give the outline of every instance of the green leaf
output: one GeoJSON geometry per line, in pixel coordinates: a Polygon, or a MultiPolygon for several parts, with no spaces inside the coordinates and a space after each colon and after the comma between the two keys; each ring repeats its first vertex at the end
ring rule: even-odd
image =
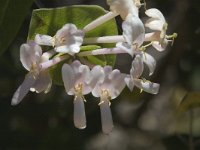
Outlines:
{"type": "MultiPolygon", "coordinates": [[[[47,35],[54,36],[59,29],[64,25],[67,23],[71,23],[76,24],[77,28],[82,29],[83,27],[91,22],[100,16],[104,15],[106,12],[104,9],[98,6],[91,6],[93,5],[88,6],[84,5],[78,6],[74,5],[76,6],[63,7],[59,8],[47,9],[42,9],[34,10],[33,12],[29,30],[28,39],[29,40],[33,40],[36,34],[43,34],[47,35]]],[[[116,23],[114,19],[113,19],[92,30],[87,33],[86,33],[85,37],[95,37],[111,35],[118,35],[116,23]]],[[[105,55],[101,56],[93,56],[85,57],[90,63],[95,64],[105,65],[109,65],[113,66],[115,62],[116,56],[114,55],[109,55],[103,56],[105,55]]],[[[61,75],[60,65],[57,66],[59,67],[54,67],[51,71],[53,79],[54,82],[60,85],[62,85],[61,75]]],[[[103,47],[113,47],[116,45],[112,44],[100,44],[98,45],[84,45],[81,47],[81,51],[88,51],[93,50],[97,48],[103,47]]]]}
{"type": "Polygon", "coordinates": [[[0,3],[0,55],[6,50],[12,41],[16,36],[29,10],[34,0],[1,0],[0,3]]]}

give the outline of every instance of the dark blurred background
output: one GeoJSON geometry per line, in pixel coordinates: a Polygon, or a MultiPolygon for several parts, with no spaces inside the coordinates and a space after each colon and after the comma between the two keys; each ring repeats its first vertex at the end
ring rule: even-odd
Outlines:
{"type": "MultiPolygon", "coordinates": [[[[97,100],[90,95],[86,96],[87,103],[85,103],[87,118],[87,127],[84,131],[76,129],[73,124],[73,97],[69,97],[65,92],[63,87],[53,85],[51,91],[47,94],[36,94],[30,92],[20,104],[14,107],[10,105],[12,96],[15,91],[23,80],[26,73],[19,60],[19,46],[26,41],[31,15],[33,9],[54,7],[70,5],[99,5],[108,10],[105,0],[35,0],[32,5],[28,8],[28,12],[14,39],[6,50],[0,57],[0,142],[0,150],[29,150],[33,149],[44,150],[49,149],[90,150],[196,150],[200,150],[200,93],[199,95],[200,86],[200,0],[146,0],[147,8],[158,8],[164,14],[169,25],[168,35],[174,32],[178,32],[178,37],[172,46],[169,45],[166,51],[162,53],[152,49],[148,50],[157,60],[157,68],[155,74],[149,79],[161,84],[160,92],[156,95],[141,93],[136,87],[132,93],[125,89],[121,95],[116,99],[112,101],[111,107],[115,126],[113,132],[108,135],[104,135],[101,130],[100,114],[97,100]]],[[[116,68],[121,68],[123,72],[127,72],[125,65],[132,63],[130,56],[118,56],[116,68]]],[[[145,20],[144,9],[142,6],[141,11],[141,17],[145,20]]],[[[1,7],[7,1],[0,0],[1,7]]],[[[120,27],[121,21],[118,17],[117,22],[120,27]]],[[[0,31],[0,37],[3,38],[0,31]]]]}

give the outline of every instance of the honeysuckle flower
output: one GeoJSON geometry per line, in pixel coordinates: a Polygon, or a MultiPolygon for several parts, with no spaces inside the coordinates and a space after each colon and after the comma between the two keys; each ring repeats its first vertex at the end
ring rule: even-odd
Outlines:
{"type": "Polygon", "coordinates": [[[125,82],[130,90],[132,91],[134,86],[136,86],[142,90],[144,90],[146,92],[153,94],[157,94],[159,89],[159,84],[155,83],[153,83],[149,81],[142,79],[140,79],[141,76],[143,72],[144,67],[143,64],[143,59],[141,55],[136,55],[132,63],[132,67],[130,71],[130,76],[128,76],[125,78],[125,82]]]}
{"type": "Polygon", "coordinates": [[[78,61],[74,61],[71,65],[65,64],[63,65],[62,70],[62,78],[64,83],[65,89],[68,95],[74,95],[74,123],[75,127],[79,128],[80,129],[84,129],[86,126],[86,118],[85,113],[84,102],[85,100],[84,95],[89,94],[92,90],[92,89],[89,83],[88,83],[90,75],[90,70],[88,66],[84,65],[83,65],[78,61]]]}
{"type": "Polygon", "coordinates": [[[123,35],[124,37],[126,42],[120,42],[115,45],[120,48],[121,48],[131,55],[132,56],[133,56],[136,50],[143,44],[145,37],[145,31],[144,26],[141,20],[137,17],[131,14],[129,14],[126,18],[126,20],[122,23],[123,35]]]}
{"type": "Polygon", "coordinates": [[[107,0],[107,4],[111,7],[110,8],[111,11],[116,13],[120,15],[123,20],[125,20],[125,18],[129,15],[127,14],[131,14],[137,17],[138,17],[138,9],[135,4],[133,0],[107,0]]]}
{"type": "Polygon", "coordinates": [[[99,66],[97,66],[93,68],[91,72],[91,75],[93,79],[90,80],[95,81],[94,79],[99,79],[97,83],[95,85],[93,90],[92,91],[93,96],[96,97],[100,97],[100,101],[99,105],[100,105],[101,116],[102,128],[103,132],[107,134],[111,132],[113,127],[113,123],[112,116],[110,108],[110,100],[115,99],[121,92],[124,88],[125,86],[124,77],[125,79],[125,74],[120,73],[120,71],[116,69],[112,71],[112,67],[108,66],[106,66],[103,68],[99,66]]]}
{"type": "Polygon", "coordinates": [[[37,34],[35,37],[35,42],[40,45],[44,45],[51,46],[55,47],[55,51],[58,52],[63,53],[67,53],[71,55],[75,55],[74,54],[79,52],[80,50],[80,46],[82,45],[83,41],[84,33],[82,30],[78,30],[76,26],[73,24],[65,24],[62,28],[58,30],[54,37],[52,37],[48,35],[43,35],[37,34]]]}
{"type": "Polygon", "coordinates": [[[49,73],[48,70],[41,70],[40,63],[47,61],[49,58],[49,56],[45,54],[42,54],[42,50],[40,46],[32,42],[33,43],[23,44],[21,45],[20,50],[20,58],[21,62],[25,69],[29,71],[29,72],[25,77],[24,81],[23,82],[19,87],[16,92],[15,92],[11,102],[12,105],[16,105],[21,102],[21,101],[26,95],[29,91],[30,90],[39,93],[43,91],[46,93],[49,92],[49,91],[51,87],[52,81],[49,73]]]}
{"type": "Polygon", "coordinates": [[[163,51],[166,47],[168,45],[168,41],[166,37],[166,33],[168,25],[163,15],[158,9],[152,8],[147,10],[146,9],[145,14],[149,17],[151,18],[147,20],[145,24],[145,26],[151,29],[151,30],[155,30],[158,34],[154,34],[154,37],[151,38],[157,38],[157,41],[153,41],[152,44],[153,47],[159,51],[163,51]]]}

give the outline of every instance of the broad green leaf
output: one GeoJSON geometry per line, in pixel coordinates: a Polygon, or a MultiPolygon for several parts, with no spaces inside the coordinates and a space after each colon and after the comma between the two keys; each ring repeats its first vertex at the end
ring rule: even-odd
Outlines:
{"type": "Polygon", "coordinates": [[[34,0],[1,0],[0,3],[0,55],[6,50],[12,41],[15,37],[21,26],[34,0]]]}
{"type": "MultiPolygon", "coordinates": [[[[104,9],[98,6],[91,6],[93,5],[88,6],[84,5],[78,6],[74,5],[76,6],[63,7],[59,8],[47,9],[42,9],[34,10],[33,12],[29,30],[28,39],[29,40],[33,40],[36,34],[44,34],[52,36],[54,36],[59,29],[64,25],[67,23],[72,23],[76,25],[79,29],[81,29],[86,25],[93,21],[95,19],[105,14],[106,12],[104,9]]],[[[114,35],[118,34],[116,24],[114,19],[111,20],[92,30],[87,33],[86,33],[85,37],[94,37],[110,35],[114,35]]],[[[105,56],[94,56],[86,58],[89,62],[93,64],[110,65],[114,66],[116,56],[114,55],[107,55],[105,56]]],[[[58,84],[62,85],[60,73],[60,65],[57,66],[59,67],[54,67],[51,71],[53,78],[54,82],[58,84]]],[[[115,45],[111,44],[101,44],[97,45],[88,45],[90,46],[84,45],[81,47],[81,51],[94,50],[95,48],[106,47],[112,47],[115,45]]]]}

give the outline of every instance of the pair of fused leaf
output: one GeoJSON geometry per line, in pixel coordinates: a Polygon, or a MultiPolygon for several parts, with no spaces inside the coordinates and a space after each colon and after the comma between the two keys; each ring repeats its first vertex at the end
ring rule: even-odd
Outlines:
{"type": "Polygon", "coordinates": [[[176,35],[170,36],[166,36],[167,24],[164,17],[160,11],[156,9],[148,9],[145,13],[150,18],[144,25],[138,15],[140,6],[142,5],[139,0],[107,0],[108,5],[110,5],[110,12],[98,18],[80,30],[73,23],[66,24],[56,32],[55,36],[36,34],[34,42],[23,44],[20,49],[20,59],[23,65],[29,72],[26,76],[24,81],[16,91],[12,99],[12,105],[18,104],[30,90],[39,93],[44,91],[46,93],[50,90],[52,82],[49,72],[49,68],[71,56],[70,55],[80,57],[91,55],[116,54],[123,53],[127,53],[133,57],[132,66],[129,74],[120,73],[118,69],[112,70],[112,66],[106,66],[102,67],[98,65],[90,68],[86,65],[82,64],[77,60],[70,64],[64,64],[62,68],[62,77],[67,95],[74,95],[74,123],[77,128],[82,129],[86,127],[86,117],[84,103],[85,100],[84,95],[91,93],[95,97],[100,97],[100,107],[101,113],[102,129],[104,133],[108,133],[113,129],[113,124],[110,106],[110,100],[115,99],[122,91],[126,85],[132,91],[134,86],[135,86],[148,93],[157,94],[159,89],[159,84],[148,81],[141,78],[144,68],[145,63],[149,69],[149,75],[152,75],[156,66],[156,60],[149,54],[145,52],[146,48],[151,45],[159,51],[163,51],[171,39],[175,38],[176,35]],[[124,21],[122,22],[123,36],[98,37],[88,39],[83,37],[85,33],[93,29],[119,14],[124,21]],[[95,43],[116,43],[116,48],[106,48],[83,52],[80,52],[80,48],[82,44],[97,42],[95,43]],[[53,47],[54,51],[49,51],[42,54],[42,48],[38,45],[44,45],[53,47]],[[52,59],[52,57],[56,52],[70,54],[68,55],[56,55],[52,59]],[[145,26],[153,31],[153,32],[145,34],[145,26]],[[144,42],[151,42],[148,44],[143,46],[144,42]]]}

